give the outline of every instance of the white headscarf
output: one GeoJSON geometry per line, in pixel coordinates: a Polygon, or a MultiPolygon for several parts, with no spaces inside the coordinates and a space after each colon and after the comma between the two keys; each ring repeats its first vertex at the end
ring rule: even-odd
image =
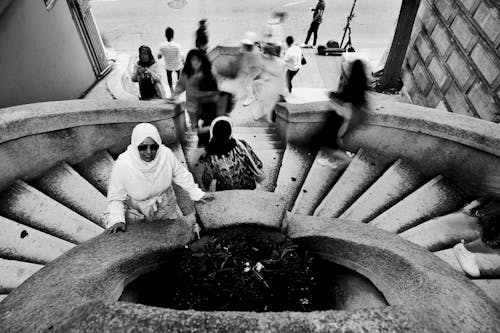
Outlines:
{"type": "Polygon", "coordinates": [[[220,121],[224,121],[228,122],[231,128],[231,133],[229,137],[230,140],[232,138],[232,134],[233,126],[231,118],[227,116],[220,116],[218,117],[217,117],[212,121],[210,129],[210,141],[213,137],[213,128],[216,123],[220,121]]]}
{"type": "Polygon", "coordinates": [[[149,123],[140,123],[133,130],[131,139],[131,143],[128,147],[126,153],[125,151],[126,160],[129,166],[141,172],[150,180],[154,180],[162,170],[163,166],[165,165],[167,154],[166,147],[162,144],[162,140],[156,127],[149,123]],[[138,146],[148,137],[154,140],[159,146],[159,148],[153,161],[147,162],[141,159],[138,149],[138,146]]]}

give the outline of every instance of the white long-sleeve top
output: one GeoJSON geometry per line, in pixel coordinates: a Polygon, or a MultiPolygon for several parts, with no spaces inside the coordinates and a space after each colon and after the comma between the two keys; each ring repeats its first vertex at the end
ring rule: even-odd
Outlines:
{"type": "Polygon", "coordinates": [[[169,148],[161,145],[161,149],[165,149],[166,156],[166,160],[161,170],[152,180],[139,170],[132,167],[127,159],[126,153],[121,154],[115,163],[112,171],[108,191],[108,218],[106,222],[108,227],[120,222],[126,223],[125,216],[126,210],[133,210],[146,220],[152,219],[159,210],[170,210],[165,207],[173,207],[176,205],[175,198],[170,188],[173,182],[181,187],[188,192],[192,200],[197,201],[201,199],[205,193],[201,190],[195,182],[190,172],[182,165],[169,148]]]}

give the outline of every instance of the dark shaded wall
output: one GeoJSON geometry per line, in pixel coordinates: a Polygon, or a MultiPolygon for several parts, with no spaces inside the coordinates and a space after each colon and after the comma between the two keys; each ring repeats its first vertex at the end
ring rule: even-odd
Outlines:
{"type": "Polygon", "coordinates": [[[0,107],[4,107],[35,102],[72,99],[80,97],[96,80],[89,57],[74,22],[66,0],[57,0],[51,10],[47,10],[42,0],[15,0],[0,13],[0,49],[2,53],[0,57],[0,66],[2,74],[0,78],[0,107]]]}

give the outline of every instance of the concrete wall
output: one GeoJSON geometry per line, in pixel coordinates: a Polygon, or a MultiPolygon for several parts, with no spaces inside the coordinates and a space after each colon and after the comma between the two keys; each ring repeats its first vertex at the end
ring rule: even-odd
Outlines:
{"type": "Polygon", "coordinates": [[[67,2],[63,0],[57,0],[49,12],[41,0],[15,0],[0,16],[0,49],[2,53],[0,60],[1,75],[0,80],[0,107],[10,106],[35,102],[71,99],[77,98],[93,84],[96,78],[82,40],[73,21],[67,2]]]}
{"type": "Polygon", "coordinates": [[[403,67],[403,79],[406,91],[414,104],[481,118],[489,121],[500,122],[500,2],[496,0],[422,0],[413,30],[412,36],[403,67]]]}
{"type": "MultiPolygon", "coordinates": [[[[432,177],[442,174],[459,186],[469,195],[482,195],[496,193],[495,182],[490,180],[500,176],[500,131],[497,124],[482,120],[445,112],[438,112],[434,109],[403,103],[392,102],[382,99],[378,100],[373,96],[366,123],[357,127],[351,127],[343,139],[345,149],[354,152],[362,147],[384,155],[394,160],[402,158],[410,162],[427,176],[432,177]]],[[[326,102],[303,104],[278,103],[276,127],[281,138],[289,142],[301,145],[310,145],[324,129],[325,122],[333,104],[326,102]]],[[[319,144],[328,145],[324,141],[319,144]]]]}

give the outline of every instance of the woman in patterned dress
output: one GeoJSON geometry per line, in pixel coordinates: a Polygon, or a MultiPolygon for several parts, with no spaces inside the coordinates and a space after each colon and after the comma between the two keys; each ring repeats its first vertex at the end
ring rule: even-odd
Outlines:
{"type": "Polygon", "coordinates": [[[256,174],[262,169],[263,165],[261,161],[253,151],[249,144],[242,140],[237,140],[232,137],[232,125],[230,117],[222,116],[215,119],[212,123],[210,131],[210,140],[206,147],[206,152],[199,158],[204,167],[202,178],[203,184],[205,189],[213,191],[240,189],[255,189],[257,184],[256,181],[256,174]]]}

